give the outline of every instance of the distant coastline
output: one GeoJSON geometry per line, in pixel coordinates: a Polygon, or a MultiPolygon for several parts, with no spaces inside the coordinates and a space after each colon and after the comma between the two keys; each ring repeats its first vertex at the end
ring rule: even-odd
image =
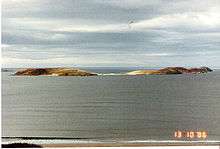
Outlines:
{"type": "Polygon", "coordinates": [[[160,69],[146,69],[138,70],[122,73],[118,73],[100,74],[95,72],[91,72],[79,69],[73,68],[65,68],[62,67],[58,68],[28,68],[16,71],[14,74],[16,76],[89,76],[108,75],[161,75],[188,74],[192,74],[207,73],[213,71],[213,70],[207,67],[193,68],[175,67],[168,67],[160,69]]]}

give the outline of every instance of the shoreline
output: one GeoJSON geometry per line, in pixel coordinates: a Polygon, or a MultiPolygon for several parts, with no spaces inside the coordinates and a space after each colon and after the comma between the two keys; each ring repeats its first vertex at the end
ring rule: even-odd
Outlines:
{"type": "Polygon", "coordinates": [[[158,143],[153,142],[153,143],[121,143],[85,143],[69,144],[70,143],[62,144],[43,144],[40,146],[45,147],[146,147],[163,146],[219,146],[220,144],[220,142],[215,142],[210,143],[204,142],[197,143],[199,142],[190,142],[186,141],[186,142],[179,143],[181,142],[175,143],[170,143],[166,142],[158,143]]]}
{"type": "Polygon", "coordinates": [[[187,142],[177,143],[64,143],[46,144],[42,144],[24,143],[6,143],[8,144],[2,143],[1,146],[3,147],[7,147],[5,148],[12,147],[31,147],[48,148],[52,148],[74,147],[163,147],[170,146],[168,147],[174,146],[172,147],[190,146],[220,146],[220,144],[219,142],[207,143],[205,142],[201,143],[191,142],[185,141],[187,142]]]}
{"type": "Polygon", "coordinates": [[[101,141],[95,140],[91,141],[87,140],[88,141],[79,140],[75,140],[67,139],[67,140],[63,139],[55,139],[57,141],[54,141],[54,139],[36,139],[26,139],[16,140],[16,139],[13,141],[9,141],[2,142],[2,145],[23,144],[30,144],[39,145],[42,147],[132,147],[151,146],[215,146],[220,145],[220,141],[214,140],[200,140],[195,141],[185,140],[163,140],[159,141],[153,140],[144,140],[124,141],[101,141]],[[72,140],[70,141],[66,141],[69,140],[72,140]]]}
{"type": "Polygon", "coordinates": [[[219,147],[220,145],[220,144],[76,144],[78,145],[72,144],[48,144],[41,145],[35,144],[31,144],[23,143],[21,144],[2,144],[1,147],[4,148],[38,148],[64,148],[68,147],[72,148],[79,147],[179,147],[198,147],[219,147]]]}

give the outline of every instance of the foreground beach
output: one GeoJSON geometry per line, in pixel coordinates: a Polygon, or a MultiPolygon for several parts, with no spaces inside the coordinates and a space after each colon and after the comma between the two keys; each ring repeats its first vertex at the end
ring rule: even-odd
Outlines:
{"type": "Polygon", "coordinates": [[[170,143],[166,143],[160,142],[162,143],[104,143],[84,144],[43,144],[42,147],[74,147],[141,147],[148,146],[146,147],[167,146],[219,146],[220,144],[220,142],[211,143],[207,142],[202,142],[198,143],[192,142],[170,143]]]}
{"type": "Polygon", "coordinates": [[[62,144],[64,143],[52,144],[37,144],[39,145],[33,144],[22,143],[20,144],[5,144],[1,147],[34,147],[47,148],[66,147],[154,147],[163,146],[161,147],[170,146],[208,146],[219,146],[220,144],[220,142],[210,141],[176,141],[170,142],[163,141],[159,142],[133,142],[125,143],[120,142],[110,143],[70,143],[62,144]]]}

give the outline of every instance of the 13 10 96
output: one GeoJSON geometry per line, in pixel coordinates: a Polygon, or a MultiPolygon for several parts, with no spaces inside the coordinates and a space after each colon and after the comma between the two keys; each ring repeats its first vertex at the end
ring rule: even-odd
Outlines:
{"type": "Polygon", "coordinates": [[[200,139],[206,139],[208,135],[206,131],[182,131],[178,130],[174,132],[174,137],[177,138],[182,139],[180,138],[184,138],[197,139],[195,138],[200,139]]]}

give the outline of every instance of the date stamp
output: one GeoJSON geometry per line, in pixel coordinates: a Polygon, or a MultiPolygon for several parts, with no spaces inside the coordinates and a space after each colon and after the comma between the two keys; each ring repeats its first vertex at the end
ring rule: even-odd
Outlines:
{"type": "Polygon", "coordinates": [[[208,135],[206,131],[190,131],[192,130],[188,131],[182,131],[178,130],[174,132],[174,137],[179,139],[183,138],[196,139],[206,139],[208,135]]]}

